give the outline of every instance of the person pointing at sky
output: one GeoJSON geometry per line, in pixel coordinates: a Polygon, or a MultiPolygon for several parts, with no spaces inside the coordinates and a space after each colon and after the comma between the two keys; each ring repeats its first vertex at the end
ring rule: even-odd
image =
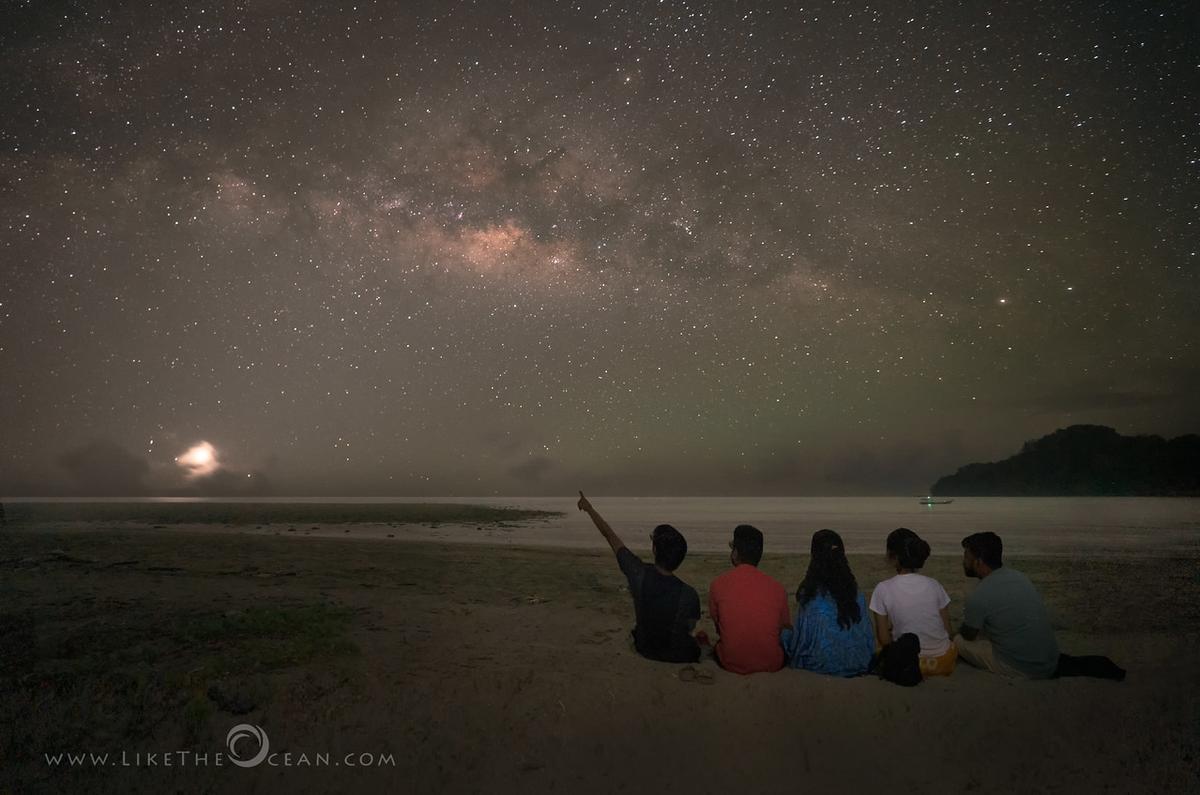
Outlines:
{"type": "Polygon", "coordinates": [[[684,560],[687,550],[686,540],[678,530],[667,524],[659,524],[650,535],[654,564],[646,563],[628,549],[622,540],[580,491],[577,506],[580,511],[586,512],[615,553],[618,565],[627,579],[635,610],[635,626],[632,632],[635,649],[645,658],[664,662],[691,663],[699,661],[700,647],[692,632],[700,616],[700,604],[697,592],[673,573],[684,560]]]}

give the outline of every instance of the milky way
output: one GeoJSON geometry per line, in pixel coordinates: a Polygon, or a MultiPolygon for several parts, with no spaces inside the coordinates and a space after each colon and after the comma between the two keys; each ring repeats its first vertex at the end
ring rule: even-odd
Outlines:
{"type": "Polygon", "coordinates": [[[1200,431],[1193,395],[1200,384],[1197,349],[1200,137],[1195,11],[1189,4],[1037,3],[576,3],[25,3],[9,4],[0,38],[0,415],[0,494],[270,493],[324,495],[623,493],[720,494],[909,493],[962,463],[1011,454],[1025,440],[1080,421],[1163,435],[1200,431]],[[220,477],[183,477],[174,459],[204,440],[220,455],[220,477]]]}

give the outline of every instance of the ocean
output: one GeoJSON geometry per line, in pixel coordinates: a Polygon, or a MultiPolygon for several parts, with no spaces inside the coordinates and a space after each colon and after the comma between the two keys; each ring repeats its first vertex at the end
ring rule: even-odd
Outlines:
{"type": "MultiPolygon", "coordinates": [[[[767,552],[807,552],[812,532],[828,527],[842,534],[849,554],[883,554],[886,534],[899,526],[913,529],[931,544],[933,555],[960,556],[962,537],[973,532],[993,530],[1003,538],[1006,556],[1034,555],[1100,557],[1111,554],[1127,557],[1200,557],[1200,498],[955,498],[951,504],[925,507],[912,497],[612,497],[589,495],[594,505],[632,549],[647,549],[649,532],[659,523],[670,523],[683,532],[693,552],[725,552],[734,526],[742,522],[754,525],[764,532],[767,552]]],[[[576,497],[479,497],[371,498],[303,498],[185,500],[216,502],[350,503],[429,502],[475,503],[565,512],[563,517],[518,526],[467,533],[457,527],[416,528],[405,536],[449,543],[486,543],[604,549],[605,543],[587,517],[576,509],[576,497]]],[[[144,502],[186,501],[181,500],[131,500],[144,502]]]]}
{"type": "MultiPolygon", "coordinates": [[[[671,523],[686,535],[690,548],[699,551],[725,551],[734,525],[748,523],[763,531],[767,549],[780,552],[808,552],[812,532],[826,527],[840,532],[849,554],[883,554],[887,533],[898,527],[910,527],[929,542],[934,555],[961,556],[961,538],[972,532],[991,531],[1001,535],[1009,555],[1102,555],[1111,550],[1125,556],[1200,556],[1200,498],[955,498],[951,504],[922,506],[915,497],[665,498],[590,498],[594,506],[616,530],[629,536],[631,546],[637,546],[657,523],[671,523]]],[[[574,546],[590,531],[598,537],[587,516],[576,511],[574,500],[561,498],[530,498],[499,501],[507,505],[569,512],[547,535],[556,543],[574,546]]]]}

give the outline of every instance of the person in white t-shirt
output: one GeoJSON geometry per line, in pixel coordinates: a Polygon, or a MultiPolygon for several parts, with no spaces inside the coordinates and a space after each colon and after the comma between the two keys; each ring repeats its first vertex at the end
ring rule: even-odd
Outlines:
{"type": "Polygon", "coordinates": [[[923,676],[950,675],[954,669],[957,653],[952,637],[947,607],[951,599],[937,580],[918,573],[930,554],[930,546],[909,528],[899,528],[889,534],[886,544],[888,561],[898,571],[895,576],[878,584],[872,593],[869,608],[874,615],[877,641],[884,648],[906,633],[916,634],[920,644],[919,664],[923,676]]]}

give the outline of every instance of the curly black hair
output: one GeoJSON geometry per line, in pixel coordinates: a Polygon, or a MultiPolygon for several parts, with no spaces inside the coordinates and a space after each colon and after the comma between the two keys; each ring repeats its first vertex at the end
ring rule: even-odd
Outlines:
{"type": "Polygon", "coordinates": [[[834,530],[822,529],[813,534],[811,545],[811,559],[805,576],[796,592],[797,601],[802,606],[807,605],[818,593],[827,592],[837,604],[839,626],[847,629],[861,620],[862,616],[858,603],[858,590],[856,580],[850,569],[841,537],[834,530]]]}

